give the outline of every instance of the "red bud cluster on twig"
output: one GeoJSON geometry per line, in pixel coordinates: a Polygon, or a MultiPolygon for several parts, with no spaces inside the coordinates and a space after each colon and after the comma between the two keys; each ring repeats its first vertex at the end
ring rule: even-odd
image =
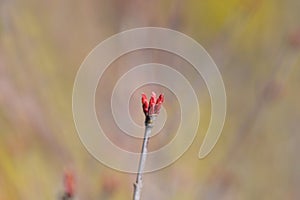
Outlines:
{"type": "Polygon", "coordinates": [[[155,114],[159,114],[161,107],[161,105],[164,101],[164,95],[162,94],[161,93],[157,99],[156,100],[156,95],[153,91],[149,101],[148,103],[147,96],[144,94],[142,94],[142,105],[143,111],[146,116],[149,116],[155,114]]]}
{"type": "Polygon", "coordinates": [[[160,111],[161,107],[161,105],[164,101],[164,95],[160,94],[158,98],[156,98],[156,94],[153,91],[149,101],[148,103],[147,96],[144,94],[142,94],[142,99],[141,97],[143,111],[145,115],[145,131],[142,148],[140,160],[138,168],[136,181],[134,185],[134,190],[133,199],[136,200],[140,200],[141,196],[141,192],[143,184],[142,183],[142,176],[144,171],[147,155],[148,150],[147,149],[148,143],[151,133],[151,131],[153,127],[153,123],[155,120],[160,111]]]}

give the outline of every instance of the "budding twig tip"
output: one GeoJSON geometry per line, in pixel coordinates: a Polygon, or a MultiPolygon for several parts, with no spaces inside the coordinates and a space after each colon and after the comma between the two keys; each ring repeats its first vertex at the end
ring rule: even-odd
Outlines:
{"type": "Polygon", "coordinates": [[[148,103],[147,97],[143,92],[142,95],[142,105],[143,111],[146,117],[154,115],[159,114],[161,107],[161,105],[164,101],[164,93],[160,94],[158,98],[156,98],[156,93],[154,92],[153,91],[149,101],[148,103]]]}

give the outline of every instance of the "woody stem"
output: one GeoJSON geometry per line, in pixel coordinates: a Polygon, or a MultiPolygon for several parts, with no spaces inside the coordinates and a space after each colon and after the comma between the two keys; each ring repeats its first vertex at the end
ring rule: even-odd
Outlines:
{"type": "Polygon", "coordinates": [[[153,123],[156,117],[155,115],[149,115],[151,116],[146,116],[145,125],[145,130],[142,148],[139,164],[137,175],[136,182],[134,185],[134,193],[133,200],[140,200],[142,187],[143,186],[142,181],[142,177],[144,170],[146,162],[147,154],[148,150],[147,150],[149,138],[151,131],[153,127],[153,123]]]}

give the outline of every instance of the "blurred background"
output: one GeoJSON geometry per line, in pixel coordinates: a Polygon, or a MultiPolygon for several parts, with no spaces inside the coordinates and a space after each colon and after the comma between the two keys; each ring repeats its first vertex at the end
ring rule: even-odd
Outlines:
{"type": "MultiPolygon", "coordinates": [[[[98,117],[109,129],[114,130],[110,138],[124,148],[134,151],[140,151],[141,140],[130,141],[130,137],[120,136],[122,132],[114,129],[112,119],[103,117],[103,113],[109,112],[105,102],[109,102],[110,89],[124,72],[136,64],[153,61],[172,65],[184,74],[195,86],[200,103],[201,119],[197,138],[187,152],[174,164],[157,172],[145,174],[144,178],[143,199],[203,199],[207,200],[300,199],[300,172],[299,145],[300,97],[299,93],[300,79],[300,2],[296,0],[277,1],[269,0],[249,0],[205,1],[197,0],[175,1],[101,0],[64,0],[40,0],[0,0],[0,200],[28,199],[61,199],[65,190],[64,179],[68,179],[75,188],[74,193],[76,199],[114,199],[119,200],[132,198],[133,184],[136,175],[118,172],[102,165],[89,154],[79,140],[72,117],[72,89],[76,73],[87,54],[100,42],[112,35],[131,28],[147,26],[156,26],[174,29],[191,36],[205,48],[217,64],[224,80],[228,99],[227,117],[222,135],[214,149],[206,159],[199,160],[197,155],[210,119],[210,100],[204,82],[198,80],[190,65],[172,55],[162,52],[151,50],[133,53],[116,61],[107,71],[104,79],[100,80],[96,98],[98,117]]],[[[166,95],[165,108],[172,117],[167,121],[164,135],[153,139],[149,147],[155,150],[173,138],[178,122],[178,101],[172,99],[172,94],[165,88],[154,87],[150,85],[139,89],[133,96],[130,107],[134,119],[142,123],[139,95],[142,91],[163,91],[166,95]]]]}

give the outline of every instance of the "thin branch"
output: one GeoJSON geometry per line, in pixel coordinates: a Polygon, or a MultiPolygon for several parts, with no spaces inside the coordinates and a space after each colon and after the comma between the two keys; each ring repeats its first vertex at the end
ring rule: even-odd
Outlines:
{"type": "Polygon", "coordinates": [[[153,91],[152,94],[149,103],[145,94],[142,94],[142,105],[143,111],[145,115],[145,129],[144,138],[143,142],[141,155],[138,169],[136,181],[134,185],[134,189],[133,200],[140,200],[141,196],[141,191],[143,186],[142,181],[142,176],[144,172],[146,162],[148,142],[150,137],[154,122],[156,119],[160,111],[162,103],[164,102],[164,96],[162,93],[156,100],[156,95],[153,91]]]}
{"type": "Polygon", "coordinates": [[[149,118],[146,118],[145,127],[145,131],[142,149],[140,161],[137,175],[136,182],[134,185],[134,195],[133,199],[136,200],[140,200],[141,192],[143,186],[142,181],[142,177],[146,162],[147,155],[148,151],[148,145],[149,137],[151,133],[153,125],[154,117],[155,116],[149,116],[149,118]]]}

